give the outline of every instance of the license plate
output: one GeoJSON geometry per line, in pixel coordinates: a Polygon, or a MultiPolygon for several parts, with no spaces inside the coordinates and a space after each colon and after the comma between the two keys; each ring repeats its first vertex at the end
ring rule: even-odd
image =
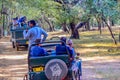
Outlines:
{"type": "Polygon", "coordinates": [[[44,70],[44,67],[36,67],[32,69],[34,70],[32,71],[36,72],[40,72],[44,70]]]}
{"type": "Polygon", "coordinates": [[[29,44],[28,40],[26,43],[27,44],[29,44]]]}

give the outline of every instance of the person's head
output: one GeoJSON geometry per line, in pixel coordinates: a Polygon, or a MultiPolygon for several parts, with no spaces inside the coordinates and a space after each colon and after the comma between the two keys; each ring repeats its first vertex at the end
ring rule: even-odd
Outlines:
{"type": "Polygon", "coordinates": [[[66,44],[66,37],[61,37],[60,40],[62,41],[61,44],[64,45],[66,44]]]}
{"type": "Polygon", "coordinates": [[[17,19],[15,18],[13,18],[13,22],[17,21],[17,19]]]}
{"type": "Polygon", "coordinates": [[[67,42],[68,45],[72,47],[73,46],[73,42],[70,38],[67,42]]]}
{"type": "Polygon", "coordinates": [[[16,20],[18,20],[18,17],[16,17],[16,20]]]}
{"type": "Polygon", "coordinates": [[[25,22],[27,19],[25,15],[23,18],[23,22],[25,22]]]}
{"type": "Polygon", "coordinates": [[[14,26],[18,26],[18,23],[16,18],[13,18],[13,22],[12,20],[14,26]]]}
{"type": "Polygon", "coordinates": [[[36,26],[36,24],[35,20],[30,20],[29,22],[29,26],[32,27],[36,26]]]}

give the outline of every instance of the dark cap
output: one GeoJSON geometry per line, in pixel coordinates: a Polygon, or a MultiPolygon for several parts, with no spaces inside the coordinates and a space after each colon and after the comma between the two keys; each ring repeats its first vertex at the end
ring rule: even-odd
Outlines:
{"type": "Polygon", "coordinates": [[[61,40],[63,45],[63,43],[66,44],[66,37],[61,37],[60,40],[61,40]]]}
{"type": "Polygon", "coordinates": [[[15,18],[13,18],[13,20],[18,20],[15,18]]]}

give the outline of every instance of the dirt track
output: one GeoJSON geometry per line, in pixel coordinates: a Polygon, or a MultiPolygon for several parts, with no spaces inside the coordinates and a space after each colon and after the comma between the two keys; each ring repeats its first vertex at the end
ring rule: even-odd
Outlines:
{"type": "MultiPolygon", "coordinates": [[[[0,80],[23,80],[23,77],[26,72],[27,74],[27,51],[15,51],[15,49],[12,49],[11,43],[9,42],[10,40],[9,38],[5,38],[0,40],[0,80]]],[[[88,58],[84,57],[86,58],[82,58],[83,62],[83,73],[82,80],[120,80],[119,73],[120,75],[120,61],[119,57],[112,58],[110,57],[94,57],[90,58],[86,57],[88,58]]]]}
{"type": "Polygon", "coordinates": [[[13,47],[10,45],[13,45],[9,42],[10,40],[9,38],[5,38],[1,40],[0,41],[0,80],[23,80],[23,77],[24,75],[27,71],[27,51],[14,51],[16,50],[11,48],[13,47]]]}

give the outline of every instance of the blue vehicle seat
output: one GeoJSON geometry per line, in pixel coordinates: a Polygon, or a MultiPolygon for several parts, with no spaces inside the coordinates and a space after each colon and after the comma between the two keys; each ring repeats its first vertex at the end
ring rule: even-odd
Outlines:
{"type": "Polygon", "coordinates": [[[69,54],[67,52],[67,47],[64,45],[57,45],[56,48],[56,55],[60,55],[67,54],[65,55],[69,54]]]}
{"type": "Polygon", "coordinates": [[[45,56],[46,52],[42,47],[35,45],[37,46],[33,46],[30,51],[30,57],[36,57],[45,56]]]}

